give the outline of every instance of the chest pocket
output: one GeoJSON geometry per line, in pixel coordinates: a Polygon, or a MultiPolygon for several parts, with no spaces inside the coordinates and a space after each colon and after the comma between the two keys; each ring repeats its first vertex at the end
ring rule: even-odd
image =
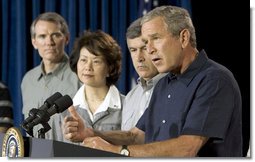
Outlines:
{"type": "Polygon", "coordinates": [[[179,115],[173,116],[174,115],[169,115],[165,118],[163,118],[158,121],[158,124],[157,129],[154,130],[153,136],[153,140],[156,141],[160,141],[168,139],[175,138],[179,136],[181,132],[183,123],[182,121],[182,117],[178,116],[179,115]]]}
{"type": "Polygon", "coordinates": [[[92,125],[93,128],[97,130],[103,131],[116,130],[120,130],[121,128],[121,123],[122,119],[121,117],[122,113],[121,109],[109,109],[105,112],[101,112],[98,116],[92,125]]]}

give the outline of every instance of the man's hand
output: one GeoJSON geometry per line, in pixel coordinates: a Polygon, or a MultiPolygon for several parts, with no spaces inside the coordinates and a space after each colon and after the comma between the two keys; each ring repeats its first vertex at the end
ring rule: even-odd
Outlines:
{"type": "Polygon", "coordinates": [[[106,141],[100,137],[96,136],[97,137],[89,137],[84,140],[82,144],[84,146],[92,148],[101,150],[106,151],[117,153],[119,153],[121,148],[121,146],[119,146],[113,145],[106,141]]]}
{"type": "Polygon", "coordinates": [[[73,105],[68,108],[69,113],[70,111],[71,116],[69,116],[65,117],[64,122],[62,126],[64,137],[64,138],[73,142],[82,142],[86,137],[90,137],[94,134],[92,129],[90,128],[86,128],[86,127],[83,120],[80,116],[76,111],[73,105]]]}

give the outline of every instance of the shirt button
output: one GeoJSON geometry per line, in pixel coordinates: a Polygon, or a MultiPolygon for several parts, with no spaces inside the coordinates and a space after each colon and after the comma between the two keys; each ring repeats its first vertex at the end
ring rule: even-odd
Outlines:
{"type": "Polygon", "coordinates": [[[166,121],[164,120],[162,120],[162,123],[166,123],[166,121]]]}
{"type": "Polygon", "coordinates": [[[169,93],[168,98],[171,98],[171,95],[169,93]]]}

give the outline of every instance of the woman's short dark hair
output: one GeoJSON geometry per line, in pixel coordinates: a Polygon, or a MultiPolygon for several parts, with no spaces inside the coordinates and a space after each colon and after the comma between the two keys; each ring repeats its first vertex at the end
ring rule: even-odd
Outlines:
{"type": "Polygon", "coordinates": [[[80,37],[75,40],[73,49],[72,50],[70,58],[70,66],[73,72],[77,73],[77,63],[79,59],[80,55],[80,52],[82,48],[86,48],[88,51],[96,56],[101,56],[105,59],[107,64],[109,68],[109,77],[106,78],[107,86],[110,86],[114,84],[118,81],[120,75],[121,69],[121,49],[120,47],[114,39],[108,34],[100,30],[98,30],[94,32],[89,31],[85,31],[80,37]]]}

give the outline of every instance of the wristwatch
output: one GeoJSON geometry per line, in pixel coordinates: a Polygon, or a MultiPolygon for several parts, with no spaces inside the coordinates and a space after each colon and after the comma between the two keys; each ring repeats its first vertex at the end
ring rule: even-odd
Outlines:
{"type": "Polygon", "coordinates": [[[129,156],[130,152],[127,147],[127,145],[122,145],[122,149],[120,150],[120,154],[123,155],[129,156]]]}

